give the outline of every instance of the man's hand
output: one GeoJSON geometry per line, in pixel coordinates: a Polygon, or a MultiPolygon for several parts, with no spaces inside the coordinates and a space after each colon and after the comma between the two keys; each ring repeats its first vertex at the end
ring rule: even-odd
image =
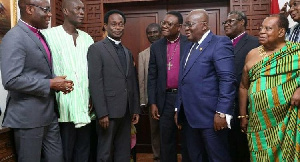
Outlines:
{"type": "Polygon", "coordinates": [[[299,108],[300,104],[300,88],[297,88],[294,93],[291,99],[291,105],[296,106],[299,108]]]}
{"type": "Polygon", "coordinates": [[[241,132],[246,133],[247,133],[248,119],[246,118],[241,118],[240,122],[241,132]]]}
{"type": "Polygon", "coordinates": [[[227,128],[226,116],[225,118],[221,118],[217,112],[214,116],[214,130],[217,131],[221,130],[225,128],[227,128]]]}
{"type": "Polygon", "coordinates": [[[107,129],[109,126],[109,117],[108,116],[109,115],[105,116],[99,119],[99,123],[100,125],[103,129],[107,129]]]}
{"type": "Polygon", "coordinates": [[[88,110],[89,116],[94,110],[94,108],[92,103],[92,99],[90,97],[89,101],[88,110]]]}
{"type": "Polygon", "coordinates": [[[57,91],[61,91],[65,94],[70,93],[73,89],[73,87],[74,85],[72,80],[68,80],[64,79],[68,76],[58,76],[52,79],[50,79],[50,88],[55,90],[57,91]]]}
{"type": "Polygon", "coordinates": [[[281,7],[280,13],[286,16],[287,18],[289,14],[287,11],[287,8],[288,2],[286,2],[282,8],[281,7]]]}
{"type": "Polygon", "coordinates": [[[133,114],[132,119],[132,124],[137,124],[139,120],[139,114],[133,114]]]}
{"type": "Polygon", "coordinates": [[[154,119],[159,120],[160,116],[158,112],[158,108],[157,108],[156,104],[151,104],[151,108],[150,106],[151,110],[151,117],[154,119]]]}
{"type": "Polygon", "coordinates": [[[176,125],[179,131],[180,130],[182,129],[181,123],[180,125],[178,122],[178,112],[175,112],[174,119],[176,125]]]}

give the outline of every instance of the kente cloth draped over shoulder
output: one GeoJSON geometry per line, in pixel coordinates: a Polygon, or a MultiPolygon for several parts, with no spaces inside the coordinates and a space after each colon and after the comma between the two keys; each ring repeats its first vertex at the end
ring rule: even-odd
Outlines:
{"type": "Polygon", "coordinates": [[[263,162],[270,161],[285,161],[290,162],[295,161],[300,161],[300,112],[297,107],[290,104],[291,98],[295,90],[299,87],[300,81],[299,77],[300,61],[300,45],[295,43],[287,42],[285,46],[280,50],[270,55],[259,62],[252,67],[249,72],[249,76],[251,84],[248,91],[249,101],[249,120],[247,137],[251,157],[251,161],[263,162]]]}

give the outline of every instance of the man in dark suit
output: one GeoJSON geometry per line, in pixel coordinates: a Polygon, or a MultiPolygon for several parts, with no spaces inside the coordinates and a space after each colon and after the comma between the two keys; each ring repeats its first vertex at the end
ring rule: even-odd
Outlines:
{"type": "MultiPolygon", "coordinates": [[[[161,23],[162,35],[165,37],[157,41],[152,44],[150,50],[150,57],[148,75],[148,102],[150,105],[152,116],[153,119],[159,120],[161,144],[161,162],[173,162],[177,161],[176,141],[177,129],[176,125],[174,121],[175,107],[174,105],[176,100],[178,84],[179,67],[179,63],[183,55],[184,46],[188,43],[186,37],[180,34],[180,31],[183,21],[182,15],[176,11],[171,11],[167,13],[164,19],[161,23]]],[[[182,161],[189,161],[188,154],[186,151],[186,146],[184,141],[185,137],[182,137],[182,161]]]]}
{"type": "Polygon", "coordinates": [[[209,17],[205,10],[192,10],[188,15],[184,24],[186,35],[189,41],[194,42],[186,49],[184,57],[180,64],[180,68],[178,92],[178,98],[176,106],[178,108],[177,117],[185,116],[188,122],[186,130],[186,134],[188,149],[190,157],[193,162],[199,162],[203,161],[204,150],[206,150],[208,155],[209,161],[231,161],[228,149],[228,127],[230,127],[230,122],[235,94],[236,81],[234,67],[234,57],[232,44],[228,37],[214,35],[209,29],[209,17]]]}
{"type": "MultiPolygon", "coordinates": [[[[246,33],[247,19],[246,15],[242,12],[238,11],[233,11],[228,14],[227,20],[223,22],[224,29],[225,33],[231,40],[233,44],[234,49],[235,61],[235,72],[237,80],[236,89],[238,90],[246,57],[250,50],[259,46],[259,43],[257,38],[249,35],[246,33]]],[[[233,161],[238,162],[243,162],[250,161],[248,145],[246,134],[242,133],[240,127],[240,123],[238,118],[239,112],[238,91],[237,91],[235,96],[235,100],[233,108],[234,113],[233,115],[233,119],[231,123],[231,130],[229,131],[229,135],[230,153],[233,161]]]]}
{"type": "Polygon", "coordinates": [[[131,122],[134,124],[138,123],[140,110],[139,107],[139,98],[137,78],[132,55],[128,49],[121,44],[121,38],[123,34],[126,21],[125,15],[121,11],[115,10],[111,10],[106,13],[104,17],[104,27],[108,34],[105,39],[90,46],[88,53],[88,65],[89,85],[91,96],[96,113],[99,122],[97,122],[98,136],[97,161],[105,161],[124,162],[130,160],[130,134],[131,122]]]}
{"type": "Polygon", "coordinates": [[[53,77],[52,62],[51,53],[45,40],[38,30],[47,28],[51,17],[49,0],[19,0],[18,4],[20,9],[21,18],[16,26],[9,31],[4,37],[0,47],[1,61],[1,66],[2,82],[5,89],[8,90],[7,103],[3,124],[4,127],[9,127],[13,129],[16,149],[19,162],[36,162],[41,161],[41,156],[46,161],[63,162],[62,151],[62,147],[57,118],[54,107],[55,97],[55,91],[62,91],[67,94],[72,90],[73,82],[65,79],[66,76],[53,77]]]}

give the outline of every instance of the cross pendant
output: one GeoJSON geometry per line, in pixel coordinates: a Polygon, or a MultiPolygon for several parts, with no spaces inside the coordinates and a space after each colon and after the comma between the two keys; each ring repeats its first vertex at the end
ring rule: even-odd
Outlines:
{"type": "Polygon", "coordinates": [[[172,66],[173,66],[171,62],[170,62],[166,65],[168,66],[168,70],[170,70],[172,66]]]}

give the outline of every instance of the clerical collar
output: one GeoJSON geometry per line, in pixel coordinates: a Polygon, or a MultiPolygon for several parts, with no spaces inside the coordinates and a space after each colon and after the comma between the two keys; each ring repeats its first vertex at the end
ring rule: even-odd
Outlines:
{"type": "Polygon", "coordinates": [[[168,42],[170,42],[172,44],[178,41],[180,37],[180,33],[177,38],[175,40],[171,41],[166,38],[168,42]]]}
{"type": "Polygon", "coordinates": [[[231,39],[232,43],[233,42],[237,39],[244,35],[246,32],[244,30],[244,32],[235,37],[236,38],[231,39]]]}
{"type": "Polygon", "coordinates": [[[32,32],[37,33],[38,33],[39,29],[38,29],[27,23],[21,19],[19,20],[24,23],[32,32]]]}
{"type": "Polygon", "coordinates": [[[112,41],[117,45],[122,42],[120,41],[118,41],[112,38],[107,35],[107,38],[111,40],[112,41]]]}

